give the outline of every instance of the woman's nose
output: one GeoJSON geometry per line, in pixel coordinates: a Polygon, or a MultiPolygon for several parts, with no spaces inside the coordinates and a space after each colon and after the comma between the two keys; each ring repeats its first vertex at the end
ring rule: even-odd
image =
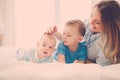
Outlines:
{"type": "Polygon", "coordinates": [[[90,19],[90,24],[94,24],[93,18],[90,19]]]}
{"type": "Polygon", "coordinates": [[[93,20],[91,18],[90,20],[90,24],[93,24],[93,20]]]}

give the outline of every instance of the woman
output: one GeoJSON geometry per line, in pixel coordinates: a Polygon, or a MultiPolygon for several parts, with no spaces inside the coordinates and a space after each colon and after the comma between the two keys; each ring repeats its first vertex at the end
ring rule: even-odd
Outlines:
{"type": "MultiPolygon", "coordinates": [[[[86,29],[86,33],[84,39],[84,40],[86,43],[88,51],[88,61],[87,59],[86,63],[90,63],[92,62],[105,66],[105,65],[109,65],[115,63],[119,63],[120,61],[120,42],[119,44],[120,40],[120,4],[117,2],[112,0],[108,0],[106,1],[102,1],[95,5],[92,10],[90,22],[90,26],[89,23],[85,25],[87,26],[86,29]]],[[[57,31],[55,27],[48,29],[48,33],[52,33],[57,31]]],[[[57,32],[57,35],[60,39],[60,34],[59,36],[57,32]]]]}
{"type": "Polygon", "coordinates": [[[102,65],[108,65],[113,63],[117,63],[120,62],[119,60],[120,56],[120,42],[119,44],[120,40],[120,6],[118,2],[111,0],[109,1],[102,1],[95,5],[93,8],[91,15],[90,24],[91,24],[90,27],[87,28],[87,31],[85,36],[85,40],[87,45],[88,53],[88,58],[90,60],[86,62],[95,62],[102,65]]]}

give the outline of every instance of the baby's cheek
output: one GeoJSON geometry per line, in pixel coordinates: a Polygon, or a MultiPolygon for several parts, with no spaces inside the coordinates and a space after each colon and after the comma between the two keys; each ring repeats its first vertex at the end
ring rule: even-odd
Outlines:
{"type": "Polygon", "coordinates": [[[51,50],[50,49],[49,54],[51,54],[55,51],[53,50],[51,50]]]}
{"type": "Polygon", "coordinates": [[[41,50],[39,48],[38,52],[39,54],[41,50]]]}

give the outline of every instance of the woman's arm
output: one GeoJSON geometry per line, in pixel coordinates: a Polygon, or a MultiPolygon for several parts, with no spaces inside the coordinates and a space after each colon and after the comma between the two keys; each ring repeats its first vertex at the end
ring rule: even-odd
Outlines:
{"type": "Polygon", "coordinates": [[[87,59],[86,62],[86,64],[95,63],[91,61],[92,60],[87,59]]]}
{"type": "Polygon", "coordinates": [[[85,64],[85,61],[81,61],[83,60],[79,61],[78,62],[78,63],[82,63],[85,64]]]}

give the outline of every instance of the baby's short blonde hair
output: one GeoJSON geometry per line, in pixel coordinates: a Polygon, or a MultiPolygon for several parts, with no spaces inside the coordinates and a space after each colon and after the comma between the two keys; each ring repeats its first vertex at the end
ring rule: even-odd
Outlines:
{"type": "Polygon", "coordinates": [[[85,25],[82,21],[78,19],[76,19],[68,21],[65,25],[68,26],[75,25],[73,26],[78,26],[79,27],[79,31],[80,35],[84,36],[86,31],[85,25]]]}
{"type": "Polygon", "coordinates": [[[43,34],[40,40],[38,41],[41,42],[44,38],[48,38],[54,40],[54,41],[56,45],[57,41],[54,35],[52,34],[43,34]]]}

